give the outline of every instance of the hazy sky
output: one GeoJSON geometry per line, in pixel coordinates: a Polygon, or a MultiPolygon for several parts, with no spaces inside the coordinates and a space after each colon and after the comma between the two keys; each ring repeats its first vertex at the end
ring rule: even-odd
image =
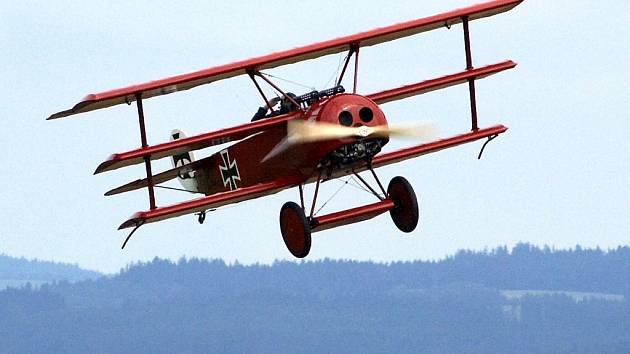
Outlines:
{"type": "MultiPolygon", "coordinates": [[[[291,259],[279,233],[278,212],[284,201],[299,199],[296,189],[210,213],[202,226],[191,215],[141,227],[123,252],[119,248],[127,232],[115,230],[131,213],[148,208],[145,190],[104,198],[103,192],[144,175],[142,165],[92,177],[93,169],[110,154],[140,146],[135,106],[119,106],[51,122],[44,119],[52,113],[71,107],[87,94],[170,76],[425,16],[476,3],[470,0],[404,1],[384,5],[382,1],[345,2],[324,0],[315,2],[272,1],[210,2],[205,1],[125,2],[25,1],[3,2],[0,6],[1,89],[2,156],[0,254],[76,263],[87,268],[113,272],[132,261],[189,256],[217,258],[244,263],[291,259]]],[[[489,145],[481,162],[476,159],[482,141],[381,169],[379,173],[384,181],[401,174],[411,181],[419,198],[421,218],[419,227],[410,235],[399,232],[386,214],[362,223],[315,234],[309,259],[336,258],[385,261],[441,258],[462,248],[480,249],[525,242],[562,248],[578,245],[607,248],[628,244],[630,233],[630,143],[627,137],[630,130],[630,3],[620,1],[559,1],[528,0],[508,13],[471,23],[474,63],[479,66],[511,59],[519,64],[516,69],[477,82],[480,127],[503,123],[511,129],[489,145]]],[[[262,102],[247,78],[236,78],[145,101],[149,143],[165,142],[171,129],[179,128],[191,135],[246,122],[262,102]]],[[[463,70],[465,63],[461,25],[361,50],[359,92],[366,94],[463,70]]],[[[461,86],[382,106],[391,122],[434,120],[444,136],[469,130],[468,87],[461,86]]],[[[319,89],[328,88],[342,54],[277,69],[270,73],[319,89]]],[[[347,186],[321,213],[330,212],[374,201],[369,195],[347,186]]],[[[157,195],[158,206],[189,198],[183,194],[160,190],[157,195]]],[[[320,194],[322,202],[342,184],[330,181],[320,194]]],[[[286,89],[300,94],[310,89],[280,82],[286,89]]],[[[171,168],[167,159],[154,163],[154,172],[171,168]]],[[[405,141],[388,145],[388,150],[415,143],[405,141]]],[[[216,150],[197,152],[203,157],[216,150]]]]}

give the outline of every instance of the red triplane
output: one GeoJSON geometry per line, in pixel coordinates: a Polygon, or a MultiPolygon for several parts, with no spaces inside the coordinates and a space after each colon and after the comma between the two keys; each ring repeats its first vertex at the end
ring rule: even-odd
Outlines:
{"type": "Polygon", "coordinates": [[[71,109],[50,115],[49,120],[135,101],[137,105],[142,146],[137,149],[112,155],[96,169],[95,174],[135,164],[145,163],[147,177],[108,191],[105,195],[111,195],[146,187],[149,195],[149,210],[138,212],[120,225],[119,229],[134,228],[122,245],[141,225],[196,212],[202,223],[207,211],[225,205],[272,194],[291,187],[299,187],[300,203],[286,202],[280,212],[280,228],[286,246],[295,257],[304,258],[311,249],[311,233],[369,219],[388,211],[397,227],[404,232],[414,231],[418,221],[418,207],[413,189],[403,177],[393,177],[386,190],[374,173],[375,168],[485,138],[489,141],[508,129],[501,124],[481,129],[477,124],[475,93],[475,80],[515,67],[511,60],[474,69],[472,62],[468,27],[469,21],[503,13],[520,4],[523,0],[496,0],[421,19],[415,20],[272,54],[146,83],[87,96],[71,109]],[[188,89],[239,75],[248,75],[270,110],[268,117],[233,127],[190,137],[177,130],[172,132],[170,142],[148,146],[146,136],[142,103],[144,99],[188,89]],[[462,72],[363,96],[356,93],[360,47],[370,46],[459,23],[463,23],[466,69],[462,72]],[[463,83],[469,84],[472,130],[462,134],[387,153],[379,153],[392,135],[424,135],[422,127],[391,127],[378,105],[463,83]],[[285,92],[273,83],[262,70],[347,51],[344,67],[334,87],[297,96],[285,92]],[[321,216],[314,215],[320,182],[349,175],[354,176],[379,199],[375,203],[321,216]],[[175,178],[179,179],[186,191],[201,193],[204,197],[167,206],[156,207],[154,192],[156,185],[175,178]],[[229,143],[240,141],[200,160],[194,161],[191,151],[229,143]],[[175,168],[158,174],[152,174],[151,161],[171,156],[175,168]],[[278,110],[265,95],[257,79],[264,81],[276,91],[282,102],[278,110]],[[352,57],[354,61],[353,93],[346,93],[341,84],[352,57]],[[310,207],[305,206],[303,185],[315,182],[316,186],[310,207]],[[373,188],[358,172],[369,170],[377,183],[373,188]]]}

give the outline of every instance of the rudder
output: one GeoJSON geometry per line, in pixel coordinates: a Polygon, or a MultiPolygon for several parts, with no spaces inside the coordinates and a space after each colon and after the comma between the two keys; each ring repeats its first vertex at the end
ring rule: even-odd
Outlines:
{"type": "MultiPolygon", "coordinates": [[[[197,184],[194,171],[190,171],[188,172],[183,172],[178,175],[178,179],[183,188],[189,191],[198,191],[197,184]]],[[[184,165],[189,164],[195,161],[194,156],[192,152],[187,152],[177,155],[173,155],[171,159],[173,168],[180,167],[184,165]]],[[[187,137],[181,130],[175,129],[170,133],[170,140],[173,141],[181,139],[187,137]]]]}

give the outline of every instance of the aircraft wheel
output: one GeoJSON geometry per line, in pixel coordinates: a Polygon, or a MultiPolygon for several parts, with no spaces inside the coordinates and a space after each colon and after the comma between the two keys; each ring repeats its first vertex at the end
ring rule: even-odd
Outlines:
{"type": "Polygon", "coordinates": [[[311,231],[310,224],[306,217],[302,208],[294,202],[287,202],[282,206],[280,213],[280,227],[284,242],[289,251],[297,258],[304,258],[309,254],[311,245],[311,231]]]}
{"type": "Polygon", "coordinates": [[[415,193],[409,182],[405,178],[398,176],[391,180],[388,186],[388,197],[394,202],[395,206],[394,208],[390,210],[390,215],[397,228],[406,233],[412,232],[417,226],[419,218],[419,211],[415,193]]]}

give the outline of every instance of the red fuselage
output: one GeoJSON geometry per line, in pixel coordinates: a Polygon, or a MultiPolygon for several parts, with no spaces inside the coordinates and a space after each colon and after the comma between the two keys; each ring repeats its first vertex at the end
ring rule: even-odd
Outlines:
{"type": "MultiPolygon", "coordinates": [[[[298,177],[305,182],[321,170],[351,167],[353,163],[357,162],[355,154],[339,162],[338,158],[360,141],[372,145],[378,140],[378,151],[387,142],[387,138],[351,138],[294,144],[284,148],[272,157],[266,157],[277,146],[286,145],[287,131],[286,125],[273,128],[252,136],[212,155],[202,172],[198,176],[200,190],[208,195],[254,185],[258,183],[270,181],[285,177],[298,177]],[[344,152],[333,154],[332,153],[345,146],[344,152]]],[[[298,119],[347,126],[382,126],[387,124],[384,113],[373,101],[363,96],[354,94],[340,94],[312,104],[298,119]]],[[[366,156],[359,156],[363,161],[366,156]]]]}

